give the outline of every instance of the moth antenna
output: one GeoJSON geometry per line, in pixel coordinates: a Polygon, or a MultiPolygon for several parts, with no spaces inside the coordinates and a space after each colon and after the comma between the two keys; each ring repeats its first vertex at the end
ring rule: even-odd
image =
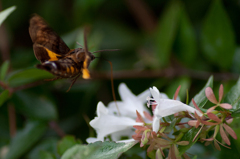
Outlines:
{"type": "Polygon", "coordinates": [[[115,93],[114,86],[113,75],[113,71],[112,62],[103,58],[97,57],[106,61],[110,64],[111,72],[111,85],[113,98],[116,105],[116,106],[119,116],[121,116],[121,114],[119,108],[117,104],[115,93]]]}
{"type": "Polygon", "coordinates": [[[97,53],[107,51],[119,51],[121,49],[103,49],[105,50],[100,50],[92,52],[93,53],[97,53]]]}
{"type": "Polygon", "coordinates": [[[76,44],[82,47],[83,48],[84,48],[79,42],[75,42],[78,43],[76,44]]]}
{"type": "Polygon", "coordinates": [[[86,36],[87,32],[87,28],[85,28],[84,31],[84,48],[86,56],[88,52],[87,41],[87,36],[86,38],[87,34],[86,36]]]}

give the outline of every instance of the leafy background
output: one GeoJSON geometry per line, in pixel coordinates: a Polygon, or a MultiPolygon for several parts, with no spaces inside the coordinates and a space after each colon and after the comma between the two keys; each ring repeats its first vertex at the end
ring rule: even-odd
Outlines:
{"type": "MultiPolygon", "coordinates": [[[[240,68],[240,51],[239,47],[240,39],[240,21],[240,3],[236,0],[172,0],[168,1],[160,0],[134,0],[117,1],[105,0],[40,0],[32,1],[0,0],[0,10],[16,5],[16,9],[4,22],[0,29],[1,71],[1,82],[5,83],[8,91],[1,87],[0,104],[0,139],[1,155],[9,148],[8,158],[33,158],[60,157],[61,152],[57,152],[56,145],[64,133],[73,135],[79,140],[72,143],[81,142],[85,143],[85,139],[90,136],[94,136],[94,132],[88,125],[89,120],[94,119],[97,102],[102,101],[107,105],[112,99],[110,76],[110,66],[105,60],[97,59],[92,62],[90,68],[92,79],[88,80],[79,79],[68,93],[66,93],[71,81],[67,79],[44,83],[42,79],[51,78],[51,74],[33,67],[40,62],[35,57],[32,48],[32,43],[28,32],[29,20],[32,14],[36,13],[43,17],[56,32],[60,35],[70,48],[77,48],[76,41],[83,44],[83,29],[85,25],[90,26],[91,30],[88,36],[88,46],[91,52],[102,49],[122,49],[119,51],[94,54],[98,57],[110,60],[113,64],[114,87],[116,91],[120,82],[125,82],[134,94],[138,94],[152,86],[158,87],[160,91],[166,92],[171,98],[178,85],[182,85],[180,96],[183,102],[186,96],[186,89],[190,92],[190,99],[202,89],[210,75],[214,75],[214,88],[217,92],[220,83],[224,83],[224,89],[227,93],[238,79],[240,68]],[[13,126],[16,121],[16,127],[13,126]]],[[[199,158],[223,158],[240,155],[240,141],[232,141],[231,150],[222,147],[222,151],[214,150],[212,146],[205,147],[201,144],[197,144],[188,151],[192,154],[197,154],[199,158]]],[[[141,150],[134,148],[122,156],[128,157],[141,150]]],[[[237,119],[233,123],[235,132],[239,134],[239,125],[237,119]]],[[[144,153],[137,153],[135,157],[145,157],[144,153]]]]}

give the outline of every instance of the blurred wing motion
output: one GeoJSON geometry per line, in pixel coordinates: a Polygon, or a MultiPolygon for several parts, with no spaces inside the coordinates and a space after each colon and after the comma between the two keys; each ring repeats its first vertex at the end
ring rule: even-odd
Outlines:
{"type": "Polygon", "coordinates": [[[90,52],[88,52],[85,31],[84,34],[84,48],[69,49],[67,45],[64,42],[47,24],[40,16],[34,15],[30,20],[29,33],[33,43],[33,47],[34,53],[36,57],[41,63],[36,66],[37,68],[45,70],[58,77],[49,80],[53,80],[63,78],[73,78],[72,82],[68,90],[69,91],[72,86],[80,75],[85,79],[90,79],[90,74],[88,68],[90,62],[96,57],[90,52]]]}
{"type": "Polygon", "coordinates": [[[36,58],[43,63],[43,62],[48,61],[53,61],[57,60],[62,57],[70,51],[70,49],[68,47],[60,37],[54,32],[40,16],[36,15],[32,17],[30,21],[29,33],[33,43],[33,48],[36,58]]]}

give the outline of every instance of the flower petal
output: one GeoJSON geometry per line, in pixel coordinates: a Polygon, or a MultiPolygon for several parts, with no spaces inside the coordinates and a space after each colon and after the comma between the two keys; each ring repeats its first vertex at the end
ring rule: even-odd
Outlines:
{"type": "Polygon", "coordinates": [[[108,114],[108,110],[101,101],[100,101],[97,106],[97,116],[100,116],[102,114],[108,114]]]}
{"type": "Polygon", "coordinates": [[[233,129],[231,127],[224,123],[223,126],[228,133],[230,135],[235,139],[237,139],[237,136],[233,129]]]}
{"type": "Polygon", "coordinates": [[[178,96],[179,90],[180,92],[181,85],[179,85],[174,95],[174,100],[176,100],[178,96]]]}
{"type": "Polygon", "coordinates": [[[133,139],[127,139],[125,140],[120,140],[115,142],[118,143],[124,143],[137,142],[135,143],[139,142],[133,139]]]}
{"type": "MultiPolygon", "coordinates": [[[[127,87],[123,82],[119,87],[119,92],[121,97],[123,101],[121,102],[117,102],[121,116],[124,116],[129,117],[133,119],[135,119],[137,118],[136,114],[136,110],[142,115],[140,116],[144,116],[143,112],[145,112],[143,111],[149,112],[149,111],[144,104],[146,103],[146,99],[147,95],[149,95],[148,91],[143,92],[143,93],[138,96],[135,96],[127,87]],[[144,98],[144,100],[142,100],[143,96],[144,98]],[[139,97],[140,98],[142,99],[140,101],[139,97]]],[[[115,102],[111,102],[110,104],[109,102],[108,109],[110,114],[118,114],[118,110],[117,110],[115,102]]],[[[145,122],[149,123],[151,121],[146,120],[145,122]]]]}
{"type": "Polygon", "coordinates": [[[160,125],[160,118],[156,116],[154,116],[152,126],[153,131],[157,133],[159,131],[160,125]]]}
{"type": "Polygon", "coordinates": [[[208,114],[207,112],[208,117],[213,120],[219,123],[221,122],[221,118],[220,120],[215,114],[209,112],[208,114]]]}
{"type": "Polygon", "coordinates": [[[232,109],[232,105],[231,105],[227,103],[221,103],[220,106],[221,107],[225,109],[232,109]]]}
{"type": "Polygon", "coordinates": [[[198,121],[196,120],[190,120],[189,122],[188,120],[188,125],[196,127],[194,126],[196,126],[198,121]]]}
{"type": "Polygon", "coordinates": [[[110,134],[112,141],[121,141],[121,137],[125,136],[123,137],[129,137],[127,138],[132,139],[132,135],[136,134],[135,133],[135,129],[131,128],[128,128],[120,131],[118,131],[114,133],[110,134]]]}
{"type": "Polygon", "coordinates": [[[97,138],[102,141],[105,139],[103,138],[110,134],[120,131],[133,128],[133,125],[142,125],[142,123],[138,123],[134,121],[135,120],[128,117],[121,117],[113,115],[110,115],[106,113],[107,111],[107,109],[100,101],[97,108],[98,116],[99,117],[96,117],[92,120],[91,120],[89,124],[97,131],[97,138]]]}
{"type": "Polygon", "coordinates": [[[221,149],[217,141],[218,140],[214,140],[214,145],[217,150],[221,151],[221,149]]]}
{"type": "MultiPolygon", "coordinates": [[[[91,137],[90,137],[86,139],[86,142],[89,143],[93,143],[97,141],[101,141],[99,139],[91,137]]],[[[102,141],[103,141],[103,140],[102,139],[102,141]]]]}
{"type": "Polygon", "coordinates": [[[180,145],[185,146],[189,144],[189,141],[180,141],[176,143],[178,144],[176,145],[180,145]]]}
{"type": "Polygon", "coordinates": [[[150,96],[150,90],[148,89],[146,90],[137,96],[138,100],[143,103],[147,102],[146,101],[146,98],[150,96]]]}
{"type": "Polygon", "coordinates": [[[210,107],[207,111],[207,113],[209,113],[213,111],[217,106],[212,106],[214,107],[210,107]]]}
{"type": "Polygon", "coordinates": [[[223,140],[226,144],[230,145],[230,141],[225,132],[223,129],[223,127],[224,126],[220,125],[220,133],[223,140]]]}
{"type": "Polygon", "coordinates": [[[216,98],[211,87],[207,87],[205,90],[206,98],[207,96],[208,100],[215,104],[219,103],[218,102],[216,99],[216,98]]]}
{"type": "Polygon", "coordinates": [[[135,96],[127,86],[125,83],[121,83],[119,86],[119,92],[120,96],[123,101],[127,99],[128,98],[134,98],[135,96]]]}
{"type": "Polygon", "coordinates": [[[154,101],[155,99],[158,104],[158,100],[160,97],[160,93],[158,89],[154,86],[152,87],[154,88],[150,88],[151,95],[152,95],[154,99],[154,101]]]}
{"type": "Polygon", "coordinates": [[[138,111],[136,110],[137,117],[136,121],[139,122],[145,123],[144,122],[144,121],[142,117],[138,111]]]}
{"type": "Polygon", "coordinates": [[[203,113],[197,105],[194,99],[192,97],[192,102],[194,106],[197,110],[203,114],[203,113]]]}
{"type": "MultiPolygon", "coordinates": [[[[181,102],[176,100],[166,99],[159,99],[159,101],[158,105],[156,109],[158,109],[159,114],[158,115],[162,117],[168,116],[182,111],[187,111],[191,113],[195,113],[195,112],[200,116],[204,115],[203,114],[197,110],[192,107],[189,106],[181,102]]],[[[156,113],[153,114],[156,115],[156,113]]]]}
{"type": "Polygon", "coordinates": [[[219,104],[221,102],[223,95],[223,85],[221,84],[219,88],[219,104]]]}
{"type": "Polygon", "coordinates": [[[150,115],[151,114],[145,111],[144,112],[143,111],[144,115],[148,120],[153,121],[153,117],[150,115]]]}

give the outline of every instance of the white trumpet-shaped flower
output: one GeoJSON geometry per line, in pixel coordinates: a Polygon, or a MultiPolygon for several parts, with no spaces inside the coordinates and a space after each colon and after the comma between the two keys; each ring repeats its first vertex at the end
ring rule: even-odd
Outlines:
{"type": "Polygon", "coordinates": [[[149,99],[149,100],[153,100],[155,102],[148,102],[156,105],[156,107],[153,112],[153,114],[154,116],[152,125],[153,131],[158,132],[158,131],[160,127],[160,121],[162,117],[164,117],[183,111],[187,111],[191,113],[195,113],[195,112],[200,116],[202,116],[201,112],[200,112],[194,108],[187,105],[177,100],[175,100],[163,98],[162,97],[159,91],[156,87],[150,88],[150,89],[153,99],[149,99]]]}
{"type": "Polygon", "coordinates": [[[137,119],[136,110],[143,116],[145,115],[143,113],[144,111],[149,113],[149,110],[145,107],[146,99],[150,94],[150,92],[151,91],[147,90],[136,96],[131,91],[126,85],[125,83],[121,83],[119,86],[119,93],[122,101],[113,102],[109,103],[108,107],[110,112],[108,113],[117,114],[118,114],[118,110],[116,106],[116,102],[119,109],[121,116],[129,117],[133,119],[137,119]]]}
{"type": "MultiPolygon", "coordinates": [[[[128,134],[132,135],[131,131],[133,128],[134,125],[142,125],[142,123],[137,122],[133,119],[128,117],[113,115],[115,114],[109,114],[109,112],[108,108],[106,108],[102,102],[99,102],[97,106],[97,117],[90,121],[90,125],[96,130],[97,134],[97,138],[89,138],[88,137],[87,142],[104,141],[104,137],[108,136],[109,135],[118,136],[128,136],[131,138],[128,134]],[[125,133],[128,132],[130,133],[125,133]]],[[[115,137],[115,139],[120,139],[116,137],[115,137]]],[[[132,132],[134,132],[134,130],[132,130],[132,132]]]]}
{"type": "MultiPolygon", "coordinates": [[[[146,101],[146,97],[150,96],[150,92],[151,91],[147,90],[137,96],[132,93],[126,85],[127,84],[121,83],[119,86],[119,93],[122,100],[122,101],[113,102],[109,103],[108,107],[105,107],[102,102],[99,102],[97,108],[97,117],[95,117],[91,122],[90,120],[90,125],[96,130],[97,134],[97,138],[88,138],[87,141],[88,143],[98,141],[103,141],[105,137],[110,136],[113,141],[117,141],[121,139],[121,137],[127,137],[130,139],[123,142],[132,141],[132,135],[134,134],[135,128],[132,127],[135,125],[141,125],[144,123],[136,122],[137,117],[136,112],[137,110],[143,117],[144,115],[144,111],[148,113],[149,113],[149,111],[146,107],[145,105],[146,101]],[[117,110],[116,103],[118,107],[118,109],[117,110]]],[[[146,121],[150,122],[150,121],[146,119],[146,121]]],[[[122,142],[124,140],[122,140],[118,142],[122,142]]]]}

